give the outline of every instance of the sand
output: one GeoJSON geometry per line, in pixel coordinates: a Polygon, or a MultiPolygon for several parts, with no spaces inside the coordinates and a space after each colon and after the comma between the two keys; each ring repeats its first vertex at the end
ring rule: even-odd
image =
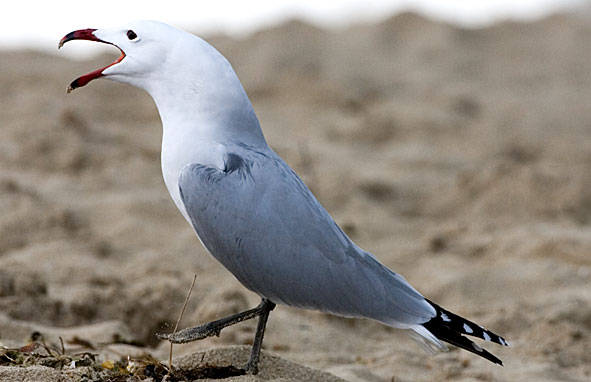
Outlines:
{"type": "MultiPolygon", "coordinates": [[[[584,381],[591,379],[591,95],[591,25],[588,18],[558,15],[533,23],[504,23],[477,30],[465,30],[406,13],[375,24],[328,31],[295,21],[238,40],[218,35],[207,38],[229,58],[250,95],[270,145],[298,172],[347,233],[360,245],[405,277],[428,298],[503,335],[513,346],[484,345],[506,363],[502,368],[458,349],[435,356],[427,355],[404,333],[367,320],[347,319],[279,306],[270,316],[260,376],[232,380],[463,381],[584,381]]],[[[65,87],[73,78],[112,61],[118,53],[80,63],[40,52],[0,52],[0,278],[0,342],[6,349],[24,346],[34,331],[41,333],[47,346],[60,350],[60,336],[69,355],[88,350],[103,360],[117,361],[148,354],[166,362],[170,345],[157,340],[154,333],[172,330],[194,274],[198,280],[180,327],[193,325],[256,305],[259,301],[206,253],[170,200],[160,175],[159,152],[161,129],[156,109],[149,96],[134,88],[101,80],[66,96],[65,87]]],[[[252,339],[256,323],[247,322],[225,330],[220,337],[173,348],[175,364],[197,365],[203,359],[224,364],[243,363],[252,339]]],[[[0,366],[0,380],[83,381],[85,368],[59,369],[43,366],[5,366],[0,366]]],[[[151,380],[147,377],[128,377],[132,380],[151,380]]]]}

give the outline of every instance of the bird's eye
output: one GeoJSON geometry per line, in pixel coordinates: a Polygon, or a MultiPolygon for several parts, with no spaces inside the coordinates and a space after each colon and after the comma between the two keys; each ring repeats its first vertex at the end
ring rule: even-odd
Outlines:
{"type": "Polygon", "coordinates": [[[138,38],[137,34],[132,30],[128,30],[127,33],[127,35],[128,39],[133,41],[134,40],[138,38]]]}

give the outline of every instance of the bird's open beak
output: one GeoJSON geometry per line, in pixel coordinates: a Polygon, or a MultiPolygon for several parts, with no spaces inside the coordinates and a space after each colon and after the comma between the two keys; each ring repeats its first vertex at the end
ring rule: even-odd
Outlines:
{"type": "Polygon", "coordinates": [[[69,93],[76,88],[84,86],[91,81],[104,75],[102,71],[122,61],[126,56],[122,49],[110,42],[99,39],[94,33],[97,29],[83,29],[71,32],[64,36],[60,41],[58,45],[58,49],[62,47],[67,42],[73,40],[86,40],[95,41],[116,46],[121,52],[121,56],[114,62],[106,66],[79,77],[73,81],[68,85],[67,92],[69,93]]]}

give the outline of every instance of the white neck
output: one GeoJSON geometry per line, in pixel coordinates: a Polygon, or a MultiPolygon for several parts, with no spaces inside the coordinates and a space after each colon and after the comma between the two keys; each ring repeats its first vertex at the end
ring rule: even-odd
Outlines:
{"type": "Polygon", "coordinates": [[[145,88],[153,98],[159,111],[163,125],[163,134],[161,160],[164,179],[167,187],[175,203],[183,215],[189,220],[180,197],[178,182],[181,169],[191,162],[222,169],[224,165],[224,157],[228,147],[240,143],[259,148],[267,147],[257,118],[247,95],[230,65],[215,49],[211,48],[209,60],[200,55],[201,61],[187,71],[188,75],[183,76],[178,73],[165,81],[152,79],[145,88]]]}

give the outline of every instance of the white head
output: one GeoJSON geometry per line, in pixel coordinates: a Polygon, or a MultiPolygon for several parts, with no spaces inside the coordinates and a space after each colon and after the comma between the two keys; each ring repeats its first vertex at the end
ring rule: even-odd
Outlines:
{"type": "MultiPolygon", "coordinates": [[[[73,40],[87,40],[100,42],[115,46],[121,51],[121,55],[116,61],[109,65],[82,76],[73,81],[68,88],[68,93],[79,87],[84,86],[94,79],[102,77],[120,82],[124,82],[145,89],[149,78],[160,77],[166,72],[166,63],[175,56],[176,44],[181,45],[180,41],[187,38],[188,33],[172,27],[166,24],[154,21],[138,21],[118,28],[108,29],[87,29],[79,30],[69,33],[61,39],[58,47],[60,48],[67,42],[73,40]]],[[[207,50],[206,43],[202,41],[203,49],[207,50]]],[[[195,39],[194,35],[189,35],[195,39]]]]}
{"type": "Polygon", "coordinates": [[[248,141],[264,139],[248,98],[229,62],[214,48],[206,42],[194,35],[157,21],[137,21],[117,28],[107,29],[84,29],[69,33],[60,40],[59,47],[71,40],[87,40],[110,44],[120,49],[121,55],[116,61],[109,65],[79,77],[68,86],[68,92],[85,85],[97,78],[103,78],[125,83],[144,89],[152,96],[156,103],[162,118],[164,126],[173,124],[177,126],[185,121],[200,122],[204,124],[222,126],[225,133],[239,133],[248,141]]]}

